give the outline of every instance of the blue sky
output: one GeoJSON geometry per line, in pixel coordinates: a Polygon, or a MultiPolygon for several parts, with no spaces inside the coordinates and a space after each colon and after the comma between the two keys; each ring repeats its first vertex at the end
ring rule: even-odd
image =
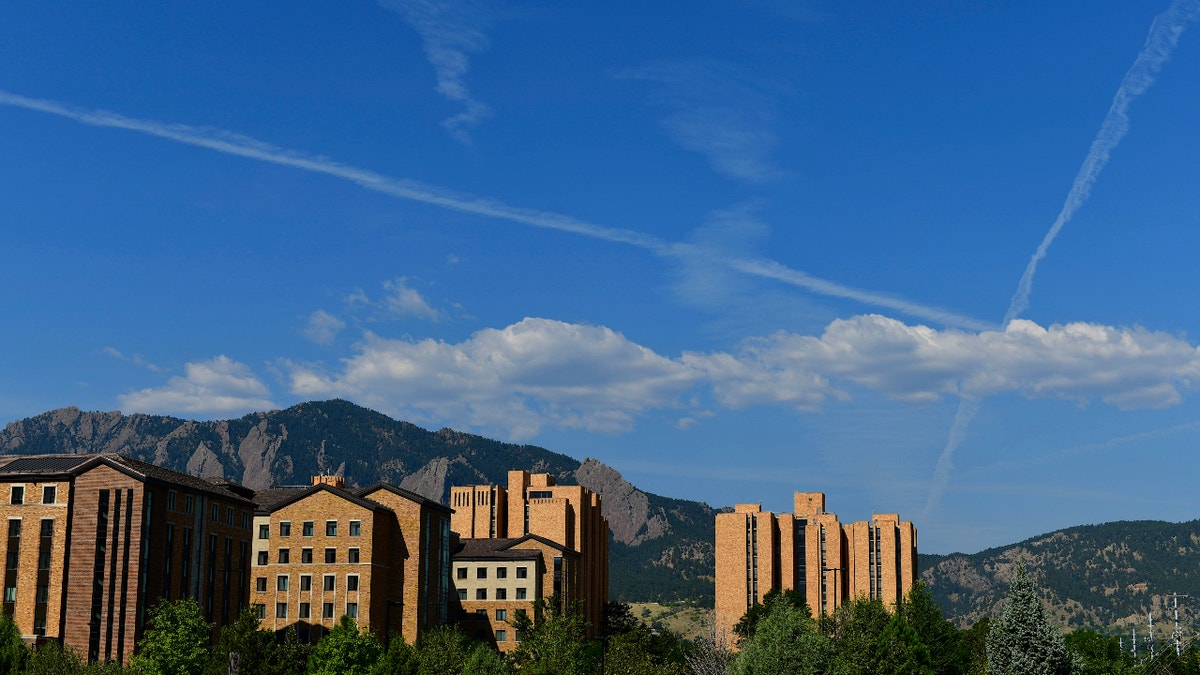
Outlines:
{"type": "Polygon", "coordinates": [[[480,3],[403,0],[176,6],[16,1],[0,4],[0,219],[5,237],[0,275],[0,419],[13,420],[62,406],[212,419],[339,396],[433,429],[445,426],[603,460],[644,490],[723,505],[750,501],[787,511],[793,491],[825,491],[829,508],[848,521],[892,511],[916,522],[924,552],[974,551],[1071,525],[1139,518],[1182,520],[1197,518],[1200,359],[1195,252],[1200,249],[1198,2],[907,2],[480,3]]]}

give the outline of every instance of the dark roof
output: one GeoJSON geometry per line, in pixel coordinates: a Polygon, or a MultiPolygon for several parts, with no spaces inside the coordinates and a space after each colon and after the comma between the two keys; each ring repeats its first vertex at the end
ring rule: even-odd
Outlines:
{"type": "Polygon", "coordinates": [[[252,500],[220,485],[216,485],[204,479],[179,472],[126,456],[105,454],[98,457],[111,463],[123,466],[150,479],[177,485],[201,492],[205,492],[218,495],[228,499],[246,502],[251,502],[252,500]]]}
{"type": "Polygon", "coordinates": [[[384,482],[379,482],[375,484],[364,488],[358,488],[350,491],[361,497],[362,497],[381,488],[422,505],[433,507],[453,514],[453,509],[449,508],[438,501],[430,499],[412,491],[384,482]]]}
{"type": "Polygon", "coordinates": [[[219,485],[197,477],[162,467],[130,457],[113,453],[77,454],[43,455],[18,457],[0,467],[0,474],[76,476],[100,464],[105,464],[125,473],[146,480],[169,484],[230,499],[249,503],[250,499],[232,486],[219,485]]]}
{"type": "Polygon", "coordinates": [[[345,500],[370,510],[378,509],[392,511],[389,507],[374,501],[359,496],[348,490],[331,486],[327,484],[319,484],[304,488],[285,488],[266,490],[256,493],[255,500],[258,504],[257,513],[269,513],[273,512],[318,492],[327,491],[345,500]],[[285,492],[288,494],[263,495],[270,492],[285,492]]]}
{"type": "Polygon", "coordinates": [[[450,553],[454,559],[533,559],[540,555],[540,550],[529,548],[523,548],[519,545],[529,541],[535,541],[564,553],[574,556],[578,553],[559,544],[538,535],[529,534],[518,538],[465,538],[459,540],[459,545],[450,553]]]}
{"type": "Polygon", "coordinates": [[[30,456],[17,458],[0,467],[0,473],[37,473],[41,474],[58,473],[68,473],[80,465],[94,457],[94,455],[52,455],[48,456],[30,456]]]}

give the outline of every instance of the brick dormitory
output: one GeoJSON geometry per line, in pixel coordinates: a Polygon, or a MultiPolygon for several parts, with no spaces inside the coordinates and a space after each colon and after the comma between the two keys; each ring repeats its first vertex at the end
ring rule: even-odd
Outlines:
{"type": "Polygon", "coordinates": [[[263,627],[281,632],[294,626],[302,639],[316,641],[346,615],[382,636],[396,633],[412,643],[431,627],[454,622],[506,652],[516,647],[518,637],[509,622],[551,597],[580,610],[596,631],[608,593],[608,522],[601,514],[600,496],[580,486],[556,486],[550,475],[510,471],[508,485],[452,488],[452,508],[387,483],[349,489],[342,477],[316,476],[311,485],[253,490],[222,479],[202,479],[117,454],[0,456],[0,521],[6,522],[3,611],[11,617],[28,643],[59,641],[92,661],[128,662],[145,630],[148,610],[162,599],[194,598],[214,625],[213,638],[244,609],[252,606],[263,627]]]}

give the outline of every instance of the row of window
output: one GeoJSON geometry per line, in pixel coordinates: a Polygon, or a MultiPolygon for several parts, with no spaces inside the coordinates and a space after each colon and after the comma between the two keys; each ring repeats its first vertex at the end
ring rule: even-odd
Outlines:
{"type": "MultiPolygon", "coordinates": [[[[12,485],[10,495],[10,504],[17,505],[25,504],[25,485],[12,485]]],[[[44,485],[42,491],[42,499],[41,504],[57,504],[57,485],[44,485]]]]}
{"type": "MultiPolygon", "coordinates": [[[[508,600],[508,589],[504,588],[491,589],[494,591],[494,600],[508,600]]],[[[484,601],[488,600],[488,589],[484,588],[475,589],[475,600],[479,600],[484,601]]],[[[515,600],[523,600],[527,599],[527,589],[523,587],[515,588],[515,600]]],[[[468,600],[468,590],[459,588],[458,591],[458,596],[460,600],[468,600]]]]}
{"type": "MultiPolygon", "coordinates": [[[[495,568],[495,578],[499,579],[503,579],[507,578],[508,568],[503,566],[495,568]]],[[[517,579],[524,579],[528,577],[528,568],[524,566],[518,566],[515,571],[517,579]]],[[[457,579],[464,580],[468,578],[468,567],[460,567],[456,569],[456,575],[457,579]]],[[[488,579],[488,567],[478,567],[476,570],[476,579],[488,579]]]]}
{"type": "MultiPolygon", "coordinates": [[[[307,602],[298,603],[297,619],[311,619],[311,604],[307,602]]],[[[276,603],[275,618],[280,619],[287,619],[289,615],[289,603],[276,603]]],[[[321,619],[334,619],[334,603],[321,603],[321,619]]],[[[358,616],[358,603],[346,603],[345,615],[355,620],[358,616]]],[[[259,620],[266,620],[266,605],[259,604],[254,606],[259,620]]]]}
{"type": "MultiPolygon", "coordinates": [[[[322,591],[336,591],[336,574],[322,575],[322,591]]],[[[359,591],[359,575],[346,575],[346,591],[351,592],[359,591]]],[[[304,574],[299,576],[300,592],[310,592],[312,588],[312,575],[304,574]]],[[[277,575],[276,591],[288,591],[290,587],[290,575],[277,575]]],[[[267,577],[255,577],[256,592],[262,593],[267,591],[267,577]]]]}
{"type": "MultiPolygon", "coordinates": [[[[324,548],[324,564],[337,564],[337,548],[333,547],[324,548]]],[[[279,548],[277,552],[277,564],[290,564],[290,548],[279,548]]],[[[347,563],[355,564],[360,562],[360,548],[354,547],[347,549],[347,563]]],[[[300,564],[313,564],[313,548],[301,548],[300,564]]],[[[269,564],[269,551],[258,551],[256,562],[257,566],[264,566],[269,564]]]]}
{"type": "MultiPolygon", "coordinates": [[[[291,521],[280,521],[278,525],[278,537],[286,538],[291,536],[291,521]]],[[[335,537],[338,533],[338,520],[329,520],[325,523],[326,537],[335,537]]],[[[302,521],[302,537],[314,537],[314,521],[302,521]]],[[[361,521],[351,520],[349,524],[349,536],[356,537],[361,536],[361,521]]],[[[260,524],[258,528],[258,539],[265,540],[270,538],[270,524],[260,524]]]]}
{"type": "MultiPolygon", "coordinates": [[[[186,514],[193,514],[195,507],[195,499],[193,495],[185,494],[182,512],[186,514]]],[[[178,511],[178,500],[176,491],[170,490],[167,495],[167,510],[172,511],[178,511]]],[[[235,509],[231,506],[225,506],[225,525],[235,526],[235,509]]],[[[220,504],[212,503],[210,511],[211,522],[219,522],[221,513],[220,504]]],[[[240,516],[240,526],[244,529],[249,529],[249,512],[241,509],[240,516]]]]}

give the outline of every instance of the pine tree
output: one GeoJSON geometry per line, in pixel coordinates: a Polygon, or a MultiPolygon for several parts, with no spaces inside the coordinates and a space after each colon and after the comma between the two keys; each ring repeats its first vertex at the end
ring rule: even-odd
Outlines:
{"type": "Polygon", "coordinates": [[[988,634],[986,647],[988,664],[988,675],[1072,675],[1079,670],[1078,662],[1068,650],[1060,631],[1049,622],[1033,581],[1027,574],[1023,561],[1018,561],[1007,601],[999,619],[992,623],[988,634]]]}

